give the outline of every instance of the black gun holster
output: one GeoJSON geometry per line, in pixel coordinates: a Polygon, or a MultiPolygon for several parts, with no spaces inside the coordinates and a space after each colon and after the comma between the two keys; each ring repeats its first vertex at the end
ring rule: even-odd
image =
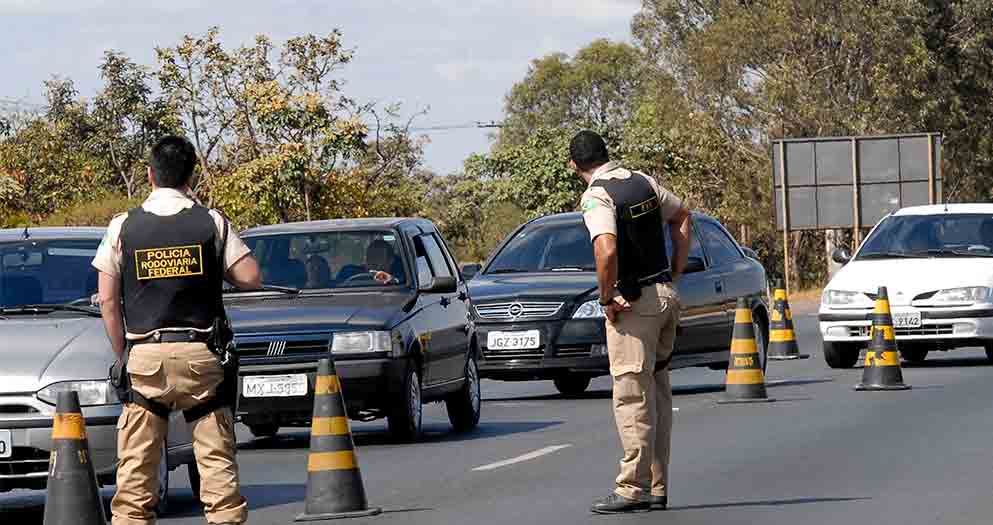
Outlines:
{"type": "MultiPolygon", "coordinates": [[[[233,342],[233,334],[226,319],[219,318],[215,320],[210,340],[207,343],[208,348],[216,355],[224,372],[224,378],[212,397],[196,406],[183,411],[186,422],[191,423],[223,407],[235,407],[238,394],[238,361],[233,342]]],[[[168,406],[145,397],[132,388],[130,377],[127,371],[127,364],[132,345],[129,341],[122,359],[111,366],[109,374],[111,383],[122,403],[133,403],[146,409],[161,418],[168,419],[172,410],[168,406]]]]}

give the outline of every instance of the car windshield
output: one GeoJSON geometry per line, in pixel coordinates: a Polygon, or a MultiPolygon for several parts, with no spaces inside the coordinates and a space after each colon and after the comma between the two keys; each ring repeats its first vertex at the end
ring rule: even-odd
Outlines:
{"type": "Polygon", "coordinates": [[[582,222],[562,224],[540,224],[526,226],[515,235],[494,258],[485,273],[489,274],[551,272],[588,272],[596,270],[592,245],[587,228],[582,222]]]}
{"type": "Polygon", "coordinates": [[[892,216],[886,219],[878,226],[859,251],[857,259],[933,257],[993,257],[993,215],[975,214],[946,214],[944,215],[922,215],[892,216]]]}
{"type": "Polygon", "coordinates": [[[319,290],[368,286],[399,286],[408,282],[402,256],[403,251],[397,233],[390,231],[337,231],[249,236],[244,239],[260,264],[263,284],[290,287],[301,290],[319,290]]]}
{"type": "Polygon", "coordinates": [[[43,304],[56,305],[83,300],[87,305],[91,296],[97,292],[97,271],[90,265],[99,244],[99,239],[87,240],[29,240],[0,243],[0,308],[43,304]]]}

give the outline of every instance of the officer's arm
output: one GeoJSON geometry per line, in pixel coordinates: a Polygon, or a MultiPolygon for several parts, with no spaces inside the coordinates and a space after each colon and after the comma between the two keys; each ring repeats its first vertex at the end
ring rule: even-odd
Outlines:
{"type": "Polygon", "coordinates": [[[248,290],[256,290],[262,287],[260,268],[254,256],[249,254],[244,256],[232,265],[227,272],[226,280],[230,283],[238,288],[248,290]]]}
{"type": "Polygon", "coordinates": [[[103,272],[98,273],[98,290],[103,321],[115,355],[120,360],[124,354],[125,348],[125,340],[121,296],[121,286],[119,278],[103,272]]]}
{"type": "Polygon", "coordinates": [[[680,207],[678,211],[671,216],[668,221],[673,248],[672,275],[674,280],[681,276],[685,268],[688,257],[690,238],[690,224],[691,216],[689,210],[684,207],[680,207]]]}
{"type": "Polygon", "coordinates": [[[598,286],[600,295],[600,303],[605,304],[612,300],[614,296],[615,285],[618,279],[618,265],[616,236],[608,233],[599,235],[594,239],[594,250],[597,273],[598,286]]]}

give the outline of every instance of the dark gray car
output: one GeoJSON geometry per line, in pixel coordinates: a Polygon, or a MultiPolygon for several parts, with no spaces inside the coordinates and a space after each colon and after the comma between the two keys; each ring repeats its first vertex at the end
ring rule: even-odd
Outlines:
{"type": "MultiPolygon", "coordinates": [[[[108,370],[115,359],[97,307],[91,305],[91,296],[97,291],[97,273],[90,265],[104,232],[104,228],[39,228],[35,229],[0,230],[0,373],[0,492],[16,489],[41,489],[46,487],[55,400],[59,391],[74,390],[79,392],[93,462],[100,484],[115,484],[117,424],[122,406],[108,380],[108,370]]],[[[160,469],[160,510],[164,510],[168,497],[168,471],[189,463],[192,478],[197,478],[189,428],[179,412],[171,417],[168,441],[168,460],[160,469]]]]}
{"type": "MultiPolygon", "coordinates": [[[[560,392],[574,394],[584,391],[593,377],[609,374],[603,311],[598,304],[595,264],[588,231],[579,212],[547,216],[522,225],[505,240],[468,283],[473,304],[474,344],[481,350],[480,377],[511,381],[552,379],[560,392]]],[[[765,270],[751,251],[741,247],[718,221],[704,214],[694,213],[688,266],[677,287],[683,305],[672,367],[706,366],[726,369],[737,298],[746,298],[751,308],[764,369],[768,337],[768,290],[765,270]]],[[[466,267],[471,272],[479,267],[466,267]]]]}

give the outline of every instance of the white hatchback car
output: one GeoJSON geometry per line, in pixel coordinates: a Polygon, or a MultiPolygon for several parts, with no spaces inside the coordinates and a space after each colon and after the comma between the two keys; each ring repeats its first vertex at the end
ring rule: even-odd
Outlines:
{"type": "Polygon", "coordinates": [[[944,351],[965,347],[984,347],[989,358],[993,360],[993,210],[993,204],[952,204],[904,208],[885,217],[873,228],[853,258],[844,248],[834,251],[833,260],[845,265],[833,278],[824,291],[819,312],[820,329],[824,343],[824,358],[832,368],[849,368],[856,363],[861,349],[868,344],[875,293],[881,285],[887,287],[899,350],[903,358],[912,362],[923,361],[931,349],[944,351]]]}

